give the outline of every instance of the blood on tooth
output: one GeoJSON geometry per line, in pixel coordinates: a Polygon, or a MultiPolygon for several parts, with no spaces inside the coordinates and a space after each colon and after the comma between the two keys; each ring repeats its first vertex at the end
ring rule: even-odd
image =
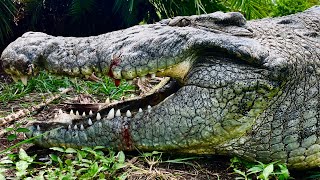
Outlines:
{"type": "Polygon", "coordinates": [[[121,80],[119,79],[115,79],[115,85],[116,87],[120,86],[121,82],[121,80]]]}

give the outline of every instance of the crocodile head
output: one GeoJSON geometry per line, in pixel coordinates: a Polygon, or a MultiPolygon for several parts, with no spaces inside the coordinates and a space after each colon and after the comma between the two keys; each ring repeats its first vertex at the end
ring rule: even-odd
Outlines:
{"type": "Polygon", "coordinates": [[[60,122],[50,120],[32,125],[28,136],[44,135],[35,140],[36,144],[46,147],[54,146],[77,147],[98,145],[125,150],[152,150],[204,154],[230,154],[263,161],[281,160],[296,168],[318,167],[320,154],[318,113],[319,105],[318,67],[319,59],[319,21],[320,7],[315,7],[305,12],[285,17],[246,22],[240,13],[215,13],[201,16],[179,17],[163,21],[157,24],[139,26],[94,37],[80,38],[53,37],[42,33],[27,33],[8,46],[1,56],[8,73],[21,77],[28,75],[29,69],[44,69],[55,74],[86,77],[94,73],[99,76],[108,75],[117,80],[124,79],[130,80],[138,77],[142,79],[146,76],[169,76],[179,81],[176,88],[164,88],[159,92],[128,102],[117,103],[93,114],[86,112],[87,116],[67,115],[61,111],[60,122]],[[158,94],[165,95],[156,101],[152,97],[158,94]]]}

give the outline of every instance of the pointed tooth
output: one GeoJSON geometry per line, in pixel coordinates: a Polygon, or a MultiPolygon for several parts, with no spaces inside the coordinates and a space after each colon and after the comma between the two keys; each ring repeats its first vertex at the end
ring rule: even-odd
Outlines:
{"type": "Polygon", "coordinates": [[[86,115],[85,110],[82,114],[83,117],[87,116],[86,115]]]}
{"type": "Polygon", "coordinates": [[[23,76],[20,78],[22,82],[25,86],[27,85],[28,77],[27,76],[23,76]]]}
{"type": "Polygon", "coordinates": [[[84,130],[84,128],[83,123],[82,125],[81,123],[80,130],[84,130]]]}
{"type": "Polygon", "coordinates": [[[115,115],[114,108],[112,108],[109,112],[107,116],[107,119],[113,119],[115,115]]]}
{"type": "Polygon", "coordinates": [[[144,111],[140,108],[139,107],[139,112],[142,113],[144,111]]]}
{"type": "Polygon", "coordinates": [[[72,109],[70,111],[70,115],[74,115],[74,113],[72,109]]]}
{"type": "Polygon", "coordinates": [[[131,117],[132,115],[130,111],[131,110],[127,110],[126,115],[126,117],[131,117]]]}
{"type": "Polygon", "coordinates": [[[37,131],[40,131],[40,127],[41,126],[37,125],[37,131]]]}
{"type": "Polygon", "coordinates": [[[120,109],[119,108],[116,112],[115,116],[118,117],[122,116],[121,115],[120,109]]]}
{"type": "Polygon", "coordinates": [[[14,81],[14,82],[18,82],[19,78],[20,77],[15,76],[11,76],[14,81]]]}
{"type": "Polygon", "coordinates": [[[92,121],[89,117],[88,121],[88,125],[90,125],[91,127],[92,123],[92,121]]]}
{"type": "Polygon", "coordinates": [[[76,116],[79,116],[79,111],[77,110],[76,112],[76,116]]]}
{"type": "Polygon", "coordinates": [[[77,125],[74,125],[74,130],[77,130],[78,129],[77,125]]]}
{"type": "Polygon", "coordinates": [[[147,107],[148,113],[152,112],[151,111],[151,106],[149,104],[147,107]]]}
{"type": "MultiPolygon", "coordinates": [[[[108,97],[105,101],[106,104],[110,104],[110,98],[108,97]]],[[[99,107],[99,109],[100,109],[100,108],[99,107]]]]}
{"type": "Polygon", "coordinates": [[[58,113],[61,114],[63,113],[62,109],[59,109],[58,113]]]}
{"type": "Polygon", "coordinates": [[[155,78],[156,76],[155,72],[154,74],[153,72],[151,75],[151,78],[155,78]]]}
{"type": "Polygon", "coordinates": [[[130,86],[131,85],[133,84],[133,80],[127,80],[127,82],[130,86]]]}
{"type": "Polygon", "coordinates": [[[54,116],[55,119],[59,116],[55,113],[54,116]]]}
{"type": "Polygon", "coordinates": [[[90,110],[89,113],[90,116],[94,115],[93,114],[92,110],[90,110]]]}
{"type": "Polygon", "coordinates": [[[140,79],[141,81],[145,81],[146,79],[146,77],[145,76],[141,76],[140,79]]]}
{"type": "Polygon", "coordinates": [[[72,130],[70,123],[68,126],[68,130],[72,130]]]}
{"type": "Polygon", "coordinates": [[[96,116],[96,120],[101,120],[101,116],[99,112],[98,112],[96,116]]]}

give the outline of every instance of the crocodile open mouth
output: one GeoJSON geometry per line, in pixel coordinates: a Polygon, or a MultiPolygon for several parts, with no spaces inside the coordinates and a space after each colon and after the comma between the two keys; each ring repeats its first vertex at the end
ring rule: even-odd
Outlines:
{"type": "Polygon", "coordinates": [[[165,99],[179,90],[181,86],[178,81],[174,79],[169,77],[165,77],[161,78],[155,77],[157,78],[152,78],[158,83],[154,83],[152,88],[148,91],[140,95],[109,103],[94,103],[90,104],[76,103],[68,103],[64,106],[64,110],[60,109],[45,117],[45,119],[32,122],[30,127],[33,133],[45,132],[57,128],[65,128],[69,130],[83,130],[95,123],[95,122],[103,119],[106,120],[110,120],[118,116],[131,117],[140,112],[145,111],[150,111],[152,106],[154,106],[160,103],[165,99]]]}

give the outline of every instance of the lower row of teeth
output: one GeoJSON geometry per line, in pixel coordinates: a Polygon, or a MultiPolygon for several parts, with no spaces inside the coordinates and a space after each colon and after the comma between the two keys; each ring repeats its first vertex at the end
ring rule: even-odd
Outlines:
{"type": "MultiPolygon", "coordinates": [[[[116,112],[114,108],[112,108],[109,112],[106,118],[108,120],[110,120],[114,118],[115,117],[120,117],[121,115],[120,109],[119,108],[116,112]]],[[[73,130],[71,129],[78,130],[78,125],[74,125],[73,127],[73,129],[71,124],[68,125],[68,130],[73,130]]],[[[96,115],[96,120],[98,121],[102,119],[101,114],[98,112],[96,115]]],[[[127,110],[126,113],[126,117],[132,117],[132,114],[130,110],[127,110]]],[[[72,109],[70,112],[70,115],[73,115],[80,116],[79,112],[77,110],[75,115],[72,109]]],[[[88,124],[90,127],[93,123],[91,118],[88,118],[88,124]]],[[[152,106],[148,105],[147,110],[148,113],[152,112],[151,111],[151,107],[152,106]]],[[[84,130],[84,128],[83,124],[81,124],[79,129],[82,130],[84,130]]],[[[39,125],[37,125],[37,130],[40,131],[41,129],[39,125]]],[[[138,111],[140,113],[142,113],[143,111],[140,107],[138,111]]],[[[90,117],[91,116],[93,115],[93,114],[91,110],[89,112],[90,117]]],[[[63,113],[61,109],[59,109],[59,114],[61,114],[63,113]]],[[[85,112],[83,112],[82,116],[86,116],[85,112]]],[[[57,116],[56,114],[55,116],[57,116]]]]}

